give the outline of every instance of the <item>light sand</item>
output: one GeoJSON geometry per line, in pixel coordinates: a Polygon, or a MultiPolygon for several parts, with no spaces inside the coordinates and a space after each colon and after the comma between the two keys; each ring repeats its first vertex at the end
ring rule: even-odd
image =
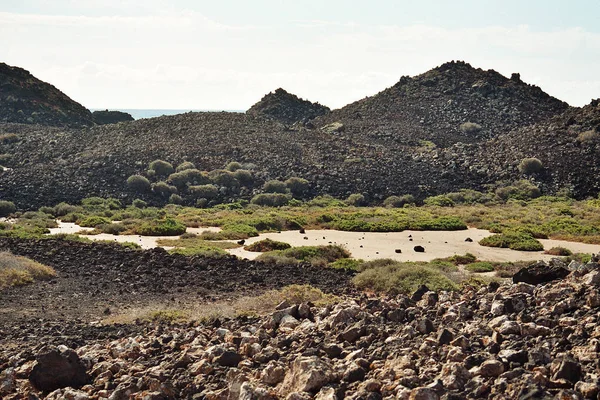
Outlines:
{"type": "MultiPolygon", "coordinates": [[[[429,261],[435,258],[443,258],[458,254],[471,253],[481,260],[492,261],[523,261],[554,258],[541,252],[527,252],[481,246],[477,242],[485,237],[492,235],[489,231],[473,228],[461,231],[409,231],[389,233],[369,233],[328,230],[308,230],[304,235],[296,231],[284,231],[280,233],[268,233],[246,240],[246,245],[267,238],[288,243],[293,246],[338,244],[348,249],[353,257],[368,261],[380,258],[389,258],[401,261],[429,261]],[[425,247],[425,253],[416,253],[413,248],[418,245],[425,247]],[[474,242],[465,242],[465,238],[471,238],[474,242]],[[402,253],[395,253],[398,248],[402,253]]],[[[176,237],[98,234],[100,235],[84,235],[92,240],[105,240],[136,243],[145,249],[157,247],[156,240],[166,238],[176,239],[176,237]]],[[[546,249],[559,246],[564,247],[576,253],[600,253],[600,246],[581,243],[556,240],[540,240],[546,249]]],[[[91,228],[82,228],[73,223],[59,222],[59,228],[50,229],[51,234],[64,233],[76,233],[82,230],[91,230],[91,228]]],[[[249,252],[240,247],[228,250],[232,254],[242,258],[253,259],[262,253],[249,252]]],[[[187,232],[199,234],[205,231],[220,232],[218,227],[188,228],[187,232]]]]}

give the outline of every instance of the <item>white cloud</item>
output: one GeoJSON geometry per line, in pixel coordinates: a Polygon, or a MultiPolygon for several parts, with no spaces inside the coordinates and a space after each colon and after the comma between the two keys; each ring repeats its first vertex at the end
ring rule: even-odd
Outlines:
{"type": "Polygon", "coordinates": [[[332,21],[294,21],[286,26],[234,26],[212,20],[197,12],[174,10],[159,0],[149,3],[153,11],[144,16],[61,16],[0,13],[0,37],[9,38],[2,43],[6,62],[26,68],[41,79],[48,81],[88,107],[244,109],[260,99],[265,93],[281,86],[303,97],[334,107],[374,94],[393,84],[403,75],[416,75],[452,59],[461,59],[484,69],[494,68],[505,75],[520,71],[523,79],[574,105],[584,105],[594,97],[600,97],[600,85],[595,72],[600,64],[600,35],[575,28],[549,32],[535,31],[526,26],[449,29],[424,25],[398,26],[372,26],[332,21]]]}

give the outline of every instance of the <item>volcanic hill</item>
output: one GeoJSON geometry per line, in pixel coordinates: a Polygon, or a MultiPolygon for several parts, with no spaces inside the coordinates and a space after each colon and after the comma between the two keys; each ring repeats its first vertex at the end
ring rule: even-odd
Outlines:
{"type": "Polygon", "coordinates": [[[89,126],[93,124],[92,113],[80,104],[76,102],[55,87],[34,77],[31,73],[21,68],[10,66],[4,63],[0,63],[0,122],[7,122],[31,124],[39,124],[53,126],[70,126],[74,127],[89,126]]]}

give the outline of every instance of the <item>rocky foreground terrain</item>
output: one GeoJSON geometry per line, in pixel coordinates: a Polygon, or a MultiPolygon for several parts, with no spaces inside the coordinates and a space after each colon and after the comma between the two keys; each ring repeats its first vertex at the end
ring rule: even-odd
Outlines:
{"type": "MultiPolygon", "coordinates": [[[[477,288],[467,286],[460,292],[432,292],[423,287],[410,296],[383,296],[356,293],[339,272],[337,284],[317,269],[300,269],[296,278],[311,277],[325,290],[340,293],[340,300],[322,308],[309,303],[281,304],[267,316],[216,320],[182,325],[142,324],[105,326],[89,323],[85,316],[45,314],[33,306],[33,299],[43,304],[44,298],[59,297],[58,302],[85,305],[85,296],[74,283],[78,280],[95,280],[99,273],[120,273],[120,278],[110,277],[115,283],[115,290],[100,283],[92,296],[101,296],[116,290],[149,293],[156,278],[143,278],[154,269],[165,281],[182,282],[170,291],[179,298],[177,287],[194,286],[224,292],[200,282],[201,270],[208,276],[218,276],[212,268],[230,269],[228,296],[252,287],[254,282],[242,268],[197,265],[198,260],[170,256],[154,251],[135,252],[148,263],[174,263],[163,276],[160,267],[145,269],[135,262],[136,256],[118,255],[124,261],[118,266],[111,258],[93,257],[85,269],[69,266],[100,246],[87,244],[43,246],[39,243],[3,241],[3,246],[36,259],[53,261],[59,275],[56,282],[37,288],[33,286],[1,292],[3,313],[11,318],[3,320],[0,338],[0,397],[7,399],[290,399],[481,399],[596,399],[600,390],[598,355],[600,351],[600,265],[595,261],[583,265],[573,262],[567,266],[559,260],[522,270],[509,282],[477,288]],[[54,289],[63,279],[62,295],[54,289]]],[[[265,288],[283,284],[287,270],[270,281],[263,282],[265,288]]],[[[247,268],[268,268],[251,263],[247,268]]]]}
{"type": "Polygon", "coordinates": [[[481,190],[496,183],[530,179],[547,195],[566,190],[576,197],[597,196],[600,184],[594,177],[600,174],[600,107],[597,100],[582,108],[571,107],[534,86],[524,83],[516,73],[509,79],[493,71],[483,71],[463,62],[450,62],[416,77],[404,77],[395,85],[375,95],[332,111],[321,105],[300,99],[281,89],[267,95],[246,113],[191,113],[85,128],[50,127],[48,121],[8,119],[20,123],[0,123],[0,165],[6,168],[0,175],[0,197],[13,201],[21,208],[29,209],[65,201],[73,203],[90,196],[114,197],[129,201],[139,196],[152,204],[164,204],[165,200],[133,192],[127,188],[126,179],[133,174],[144,174],[152,160],[163,159],[175,165],[191,160],[200,170],[212,171],[234,161],[255,165],[255,185],[241,197],[249,199],[258,192],[265,181],[296,176],[310,180],[310,196],[328,194],[342,199],[353,193],[363,193],[368,201],[377,205],[390,195],[412,194],[418,199],[465,188],[481,190]],[[524,175],[518,168],[520,161],[532,157],[538,158],[544,167],[540,171],[524,175]]]}

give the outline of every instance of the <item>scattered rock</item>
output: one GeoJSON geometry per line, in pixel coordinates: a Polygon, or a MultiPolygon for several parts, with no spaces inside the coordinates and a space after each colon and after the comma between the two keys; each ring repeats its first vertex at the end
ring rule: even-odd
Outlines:
{"type": "Polygon", "coordinates": [[[85,368],[78,356],[72,349],[63,349],[60,351],[55,349],[37,356],[37,363],[32,370],[29,379],[36,388],[43,391],[51,391],[62,388],[69,387],[78,388],[88,383],[89,379],[85,368]]]}

